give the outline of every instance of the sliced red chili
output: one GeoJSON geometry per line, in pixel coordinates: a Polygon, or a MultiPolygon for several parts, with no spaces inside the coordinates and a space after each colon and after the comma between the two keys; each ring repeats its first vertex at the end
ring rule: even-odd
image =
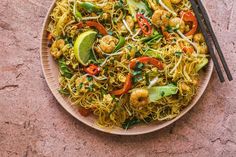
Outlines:
{"type": "Polygon", "coordinates": [[[132,88],[132,75],[129,73],[126,78],[125,83],[123,87],[124,88],[122,88],[118,90],[112,91],[111,94],[114,95],[118,96],[126,93],[132,88]]]}
{"type": "Polygon", "coordinates": [[[161,70],[164,68],[163,63],[157,59],[156,58],[148,57],[138,57],[140,58],[136,58],[132,60],[131,59],[130,65],[130,69],[133,69],[135,66],[137,62],[148,64],[150,64],[156,67],[161,70]]]}
{"type": "Polygon", "coordinates": [[[85,67],[84,71],[91,75],[96,75],[100,72],[100,68],[97,66],[93,64],[91,64],[86,68],[85,67]]]}
{"type": "Polygon", "coordinates": [[[198,26],[198,23],[196,18],[193,12],[192,11],[182,12],[184,11],[180,12],[180,15],[182,19],[186,22],[192,22],[192,27],[190,31],[185,34],[187,36],[193,35],[197,30],[198,26]]]}
{"type": "Polygon", "coordinates": [[[142,31],[145,35],[149,35],[152,34],[152,28],[148,21],[144,16],[143,14],[136,14],[136,18],[140,27],[142,31]]]}
{"type": "Polygon", "coordinates": [[[108,34],[107,31],[103,25],[97,22],[93,21],[86,21],[86,25],[90,27],[94,27],[103,35],[107,35],[108,34]]]}

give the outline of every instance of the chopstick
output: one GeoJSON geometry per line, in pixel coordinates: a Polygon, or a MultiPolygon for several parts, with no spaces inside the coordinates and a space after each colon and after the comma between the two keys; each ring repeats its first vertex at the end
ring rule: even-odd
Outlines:
{"type": "Polygon", "coordinates": [[[222,63],[228,79],[229,81],[233,80],[233,79],[228,66],[226,62],[223,54],[217,39],[212,27],[211,23],[210,22],[209,17],[207,13],[205,8],[202,3],[201,0],[197,0],[198,5],[204,19],[207,27],[211,35],[217,51],[219,56],[222,63]]]}
{"type": "Polygon", "coordinates": [[[205,26],[203,22],[200,14],[198,10],[197,5],[194,0],[190,0],[192,7],[193,10],[197,19],[201,30],[204,37],[206,41],[207,46],[209,50],[210,55],[212,59],[217,73],[220,80],[220,82],[224,82],[225,80],[221,69],[218,61],[215,55],[213,47],[211,42],[208,36],[208,34],[205,26]]]}

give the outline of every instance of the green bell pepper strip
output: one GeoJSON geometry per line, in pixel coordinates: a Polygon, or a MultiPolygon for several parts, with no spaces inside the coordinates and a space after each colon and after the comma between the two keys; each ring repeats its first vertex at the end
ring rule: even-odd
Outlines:
{"type": "Polygon", "coordinates": [[[122,36],[120,36],[119,39],[119,41],[116,47],[115,48],[114,52],[118,51],[120,48],[124,46],[125,42],[125,38],[122,36]]]}
{"type": "Polygon", "coordinates": [[[90,2],[79,2],[79,6],[89,12],[89,13],[97,11],[100,9],[98,6],[90,2]]]}
{"type": "Polygon", "coordinates": [[[78,21],[82,19],[82,15],[81,14],[78,10],[78,8],[76,0],[74,2],[73,10],[73,14],[76,20],[78,21]]]}
{"type": "MultiPolygon", "coordinates": [[[[79,2],[79,7],[84,9],[90,13],[93,12],[99,11],[100,9],[99,7],[92,3],[88,2],[79,2]]],[[[82,15],[81,14],[78,10],[78,8],[76,0],[74,1],[73,12],[73,13],[76,19],[76,20],[80,20],[82,19],[82,15]]]]}

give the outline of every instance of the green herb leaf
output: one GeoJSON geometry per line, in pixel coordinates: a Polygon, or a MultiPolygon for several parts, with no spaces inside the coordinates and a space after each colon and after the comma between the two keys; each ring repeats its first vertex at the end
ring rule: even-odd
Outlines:
{"type": "Polygon", "coordinates": [[[89,82],[93,80],[93,77],[89,76],[87,76],[87,79],[89,82]]]}
{"type": "Polygon", "coordinates": [[[115,111],[119,104],[120,103],[116,103],[113,107],[111,111],[109,112],[108,116],[110,117],[111,114],[115,111]]]}
{"type": "Polygon", "coordinates": [[[139,123],[142,121],[140,120],[135,117],[131,119],[126,119],[125,121],[122,125],[122,126],[124,129],[128,129],[134,125],[139,123]]]}
{"type": "Polygon", "coordinates": [[[112,36],[113,34],[113,32],[109,30],[108,33],[108,34],[112,36]]]}
{"type": "Polygon", "coordinates": [[[88,88],[88,89],[91,93],[93,90],[93,84],[91,84],[88,88]]]}
{"type": "Polygon", "coordinates": [[[64,39],[65,43],[70,45],[70,47],[73,47],[73,39],[71,37],[67,37],[67,35],[64,39]]]}
{"type": "Polygon", "coordinates": [[[183,53],[179,51],[176,51],[175,54],[175,56],[179,58],[183,53]]]}
{"type": "Polygon", "coordinates": [[[138,75],[132,78],[133,85],[134,84],[135,84],[140,81],[144,79],[143,78],[141,75],[138,75]]]}
{"type": "Polygon", "coordinates": [[[172,33],[178,30],[178,28],[174,28],[168,25],[167,27],[166,25],[166,30],[167,32],[172,33]]]}
{"type": "Polygon", "coordinates": [[[140,69],[142,69],[144,66],[144,64],[140,62],[137,63],[137,68],[140,69]]]}
{"type": "Polygon", "coordinates": [[[69,91],[66,89],[58,89],[58,91],[60,94],[67,95],[67,96],[70,95],[69,91]]]}
{"type": "Polygon", "coordinates": [[[58,60],[58,61],[61,75],[66,77],[67,78],[71,78],[73,75],[72,69],[71,71],[68,66],[67,66],[64,58],[63,57],[58,60]]]}
{"type": "Polygon", "coordinates": [[[80,83],[79,85],[79,89],[81,89],[83,87],[83,83],[80,83]]]}
{"type": "Polygon", "coordinates": [[[142,74],[142,71],[134,71],[133,74],[134,76],[142,74]]]}

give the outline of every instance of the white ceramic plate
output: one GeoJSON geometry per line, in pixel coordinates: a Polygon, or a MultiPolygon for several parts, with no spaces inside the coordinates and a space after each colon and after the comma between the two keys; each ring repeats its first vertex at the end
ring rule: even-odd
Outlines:
{"type": "Polygon", "coordinates": [[[57,89],[59,89],[59,84],[58,80],[59,72],[57,63],[54,60],[51,56],[47,44],[47,31],[46,31],[48,24],[50,20],[50,16],[49,16],[55,5],[55,1],[51,6],[49,11],[45,19],[45,21],[43,27],[41,45],[40,54],[42,67],[46,81],[51,91],[57,100],[64,109],[77,119],[87,125],[98,130],[109,133],[113,134],[122,135],[134,135],[143,134],[155,131],[163,128],[171,124],[180,118],[188,112],[197,102],[200,98],[204,92],[209,82],[213,69],[213,63],[214,62],[210,61],[205,71],[202,71],[200,75],[200,81],[198,90],[196,95],[190,104],[175,118],[171,120],[163,122],[155,122],[148,124],[143,124],[137,125],[127,130],[125,130],[121,128],[102,128],[96,125],[95,122],[95,117],[92,116],[86,117],[81,116],[76,108],[71,105],[69,100],[65,97],[58,93],[57,89]]]}

